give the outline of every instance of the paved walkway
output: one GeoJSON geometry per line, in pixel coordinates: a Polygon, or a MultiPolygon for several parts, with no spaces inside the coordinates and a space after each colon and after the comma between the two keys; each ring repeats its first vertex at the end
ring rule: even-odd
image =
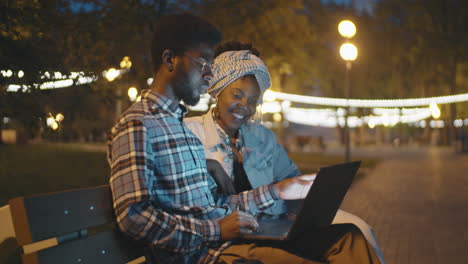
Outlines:
{"type": "MultiPolygon", "coordinates": [[[[345,198],[343,208],[361,217],[374,227],[388,264],[427,264],[468,263],[468,155],[455,154],[452,149],[444,148],[428,148],[424,149],[401,149],[392,155],[385,154],[384,160],[361,180],[354,184],[345,198]]],[[[374,154],[369,154],[378,156],[382,152],[376,149],[374,154]]]]}

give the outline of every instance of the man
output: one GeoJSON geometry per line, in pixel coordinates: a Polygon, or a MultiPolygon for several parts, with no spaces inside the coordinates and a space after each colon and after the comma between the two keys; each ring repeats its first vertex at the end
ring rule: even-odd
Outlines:
{"type": "MultiPolygon", "coordinates": [[[[258,225],[253,215],[271,206],[279,199],[299,199],[304,197],[312,183],[306,176],[299,176],[230,196],[217,195],[215,182],[208,175],[203,145],[193,133],[183,124],[183,117],[186,111],[179,101],[194,106],[208,87],[208,82],[213,76],[210,68],[214,55],[214,47],[221,39],[221,34],[215,27],[200,18],[187,14],[169,16],[161,19],[155,29],[152,47],[152,54],[154,69],[154,81],[149,90],[142,91],[141,101],[133,105],[124,113],[112,130],[109,140],[108,159],[111,169],[110,184],[114,202],[114,208],[119,228],[128,235],[147,244],[146,258],[149,263],[214,263],[225,249],[231,250],[233,254],[240,254],[237,250],[239,246],[232,246],[232,239],[239,238],[241,230],[255,230],[258,225]]],[[[327,252],[321,255],[332,261],[348,252],[344,245],[356,247],[358,252],[362,248],[369,249],[363,237],[356,228],[349,228],[337,239],[332,241],[333,247],[326,246],[327,252]]],[[[287,255],[292,254],[280,249],[271,249],[278,254],[287,255]]],[[[353,259],[351,254],[347,254],[346,260],[353,259]]],[[[272,247],[258,247],[263,249],[272,247]]]]}

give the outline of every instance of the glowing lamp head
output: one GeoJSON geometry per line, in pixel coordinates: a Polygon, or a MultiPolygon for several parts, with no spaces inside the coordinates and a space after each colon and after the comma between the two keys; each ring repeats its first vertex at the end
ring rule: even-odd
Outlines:
{"type": "Polygon", "coordinates": [[[64,115],[60,113],[58,113],[55,118],[56,121],[59,122],[63,121],[64,119],[64,115]]]}
{"type": "Polygon", "coordinates": [[[48,127],[52,127],[52,124],[56,122],[55,121],[54,117],[50,116],[48,118],[47,116],[46,123],[48,127]]]}
{"type": "Polygon", "coordinates": [[[346,38],[352,38],[356,33],[356,27],[352,21],[346,20],[344,20],[340,22],[338,26],[338,30],[341,36],[345,37],[346,38]]]}
{"type": "Polygon", "coordinates": [[[132,64],[132,63],[129,56],[125,56],[120,63],[120,67],[122,68],[126,68],[127,69],[131,68],[132,64]]]}
{"type": "Polygon", "coordinates": [[[104,75],[106,79],[110,82],[111,82],[117,78],[120,74],[120,71],[114,68],[110,68],[109,70],[105,71],[105,74],[104,75]]]}
{"type": "Polygon", "coordinates": [[[58,123],[54,121],[51,125],[51,127],[53,130],[57,130],[58,128],[58,123]]]}
{"type": "Polygon", "coordinates": [[[344,60],[349,61],[353,61],[357,58],[358,54],[358,50],[356,46],[350,43],[346,43],[340,46],[340,55],[344,60]]]}
{"type": "Polygon", "coordinates": [[[126,62],[125,61],[121,61],[120,63],[120,67],[122,68],[126,68],[126,62]]]}

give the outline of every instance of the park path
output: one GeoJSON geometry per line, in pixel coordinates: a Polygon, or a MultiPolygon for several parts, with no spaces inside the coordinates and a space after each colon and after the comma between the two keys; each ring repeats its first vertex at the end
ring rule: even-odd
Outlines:
{"type": "MultiPolygon", "coordinates": [[[[410,149],[392,150],[391,155],[384,156],[376,168],[367,173],[365,177],[354,183],[346,197],[342,208],[363,218],[375,229],[385,257],[388,264],[427,264],[468,263],[468,155],[455,154],[452,149],[444,148],[427,148],[418,150],[410,149]]],[[[383,152],[376,149],[375,156],[381,156],[383,152]]]]}

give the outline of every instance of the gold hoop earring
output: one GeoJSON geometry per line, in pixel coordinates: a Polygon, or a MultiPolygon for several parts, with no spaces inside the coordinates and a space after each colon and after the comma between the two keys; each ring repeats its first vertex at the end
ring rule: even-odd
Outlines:
{"type": "Polygon", "coordinates": [[[213,108],[212,112],[212,116],[213,120],[218,120],[219,118],[219,113],[217,107],[217,106],[213,108]]]}

